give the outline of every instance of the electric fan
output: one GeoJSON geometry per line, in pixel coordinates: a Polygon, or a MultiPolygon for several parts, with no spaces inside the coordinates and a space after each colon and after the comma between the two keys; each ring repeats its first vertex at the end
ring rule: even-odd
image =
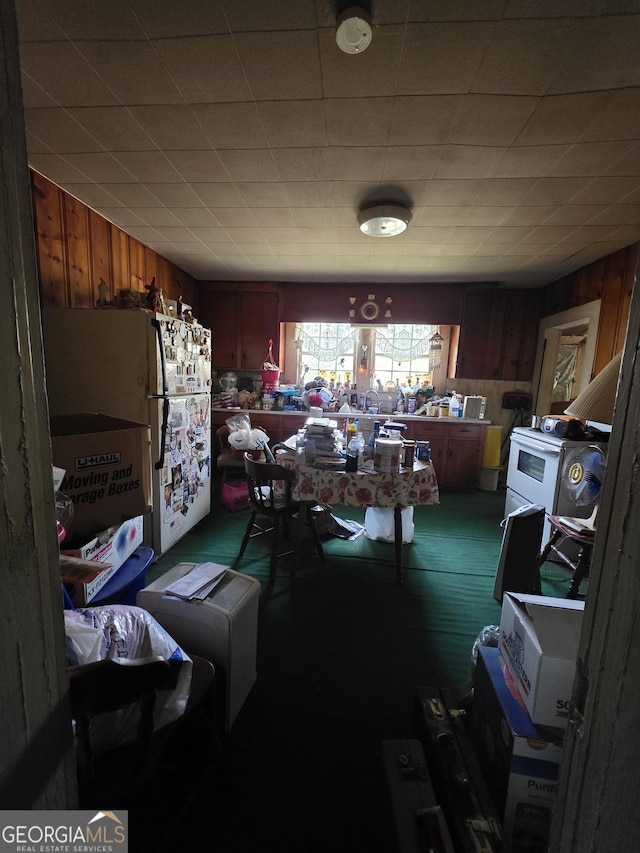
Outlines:
{"type": "Polygon", "coordinates": [[[596,445],[588,445],[583,447],[571,449],[566,455],[561,474],[560,487],[563,494],[576,509],[574,516],[584,517],[589,515],[591,509],[591,517],[581,522],[581,527],[594,528],[596,514],[606,466],[606,459],[604,451],[596,445]]]}

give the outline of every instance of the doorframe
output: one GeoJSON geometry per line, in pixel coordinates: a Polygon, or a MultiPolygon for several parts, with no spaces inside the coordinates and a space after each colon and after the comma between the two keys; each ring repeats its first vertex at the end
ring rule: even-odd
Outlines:
{"type": "Polygon", "coordinates": [[[601,301],[598,299],[580,306],[542,318],[539,325],[537,348],[534,366],[534,379],[532,387],[534,403],[533,412],[538,415],[544,415],[549,413],[555,357],[551,360],[550,341],[556,353],[563,330],[583,322],[589,325],[586,341],[581,373],[577,387],[578,394],[591,382],[596,350],[601,301]]]}

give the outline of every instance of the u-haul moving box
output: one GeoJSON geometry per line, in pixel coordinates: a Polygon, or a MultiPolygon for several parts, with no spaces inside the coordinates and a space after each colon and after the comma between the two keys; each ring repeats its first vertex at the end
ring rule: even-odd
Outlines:
{"type": "Polygon", "coordinates": [[[538,725],[564,728],[567,724],[584,607],[584,602],[572,600],[509,592],[505,592],[502,607],[499,642],[499,648],[512,674],[532,721],[538,725]]]}
{"type": "Polygon", "coordinates": [[[74,511],[68,534],[70,538],[83,538],[120,524],[124,521],[150,512],[152,507],[151,468],[151,435],[150,426],[95,413],[52,416],[50,420],[53,464],[66,470],[59,489],[71,499],[74,511]]]}

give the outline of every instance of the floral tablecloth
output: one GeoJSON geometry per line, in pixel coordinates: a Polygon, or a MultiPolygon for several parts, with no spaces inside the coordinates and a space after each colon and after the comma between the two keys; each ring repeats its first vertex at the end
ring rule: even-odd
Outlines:
{"type": "Polygon", "coordinates": [[[415,461],[413,469],[403,469],[398,473],[389,473],[361,470],[350,474],[342,470],[329,470],[308,465],[297,465],[295,459],[283,453],[278,459],[279,464],[298,470],[298,476],[293,489],[293,499],[299,501],[314,501],[330,505],[343,505],[365,507],[405,507],[415,505],[434,505],[439,503],[439,492],[433,464],[429,462],[415,461]]]}

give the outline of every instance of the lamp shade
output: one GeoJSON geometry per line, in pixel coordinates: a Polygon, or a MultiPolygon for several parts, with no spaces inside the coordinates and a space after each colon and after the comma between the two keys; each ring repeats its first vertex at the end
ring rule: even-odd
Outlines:
{"type": "Polygon", "coordinates": [[[622,352],[616,355],[576,398],[565,411],[566,415],[585,421],[592,421],[607,424],[612,423],[619,376],[622,352]]]}

